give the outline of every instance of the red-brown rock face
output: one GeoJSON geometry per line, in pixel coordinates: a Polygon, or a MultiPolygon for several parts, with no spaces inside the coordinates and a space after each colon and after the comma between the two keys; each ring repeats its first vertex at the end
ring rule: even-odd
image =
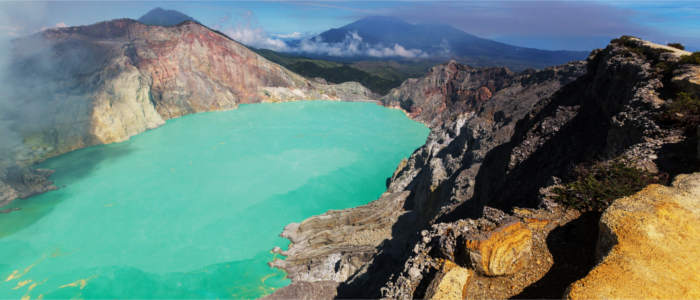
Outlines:
{"type": "Polygon", "coordinates": [[[493,93],[502,89],[513,81],[514,74],[506,68],[472,68],[452,61],[448,63],[433,67],[427,76],[419,79],[410,79],[384,97],[382,101],[389,106],[399,106],[422,121],[429,123],[437,119],[446,112],[460,111],[464,112],[473,110],[492,97],[493,93]]]}
{"type": "Polygon", "coordinates": [[[174,27],[148,26],[129,19],[120,19],[87,26],[53,29],[15,41],[13,70],[18,107],[36,106],[44,109],[23,112],[28,115],[18,119],[41,119],[38,123],[20,132],[32,153],[21,153],[23,160],[32,161],[63,153],[90,145],[122,141],[145,130],[159,126],[169,119],[196,112],[232,109],[243,103],[313,99],[364,100],[374,97],[369,90],[356,83],[329,85],[310,81],[261,57],[242,45],[221,34],[194,22],[186,22],[174,27]]]}
{"type": "MultiPolygon", "coordinates": [[[[581,71],[574,65],[565,65],[553,67],[538,71],[530,70],[515,74],[505,67],[474,68],[451,61],[434,67],[424,77],[406,80],[400,87],[393,89],[382,98],[382,103],[388,106],[399,107],[408,112],[411,117],[427,124],[433,128],[452,116],[468,112],[485,112],[491,119],[498,118],[499,105],[489,104],[496,99],[512,98],[513,94],[525,87],[544,87],[548,85],[554,88],[571,81],[577,77],[581,71]]],[[[538,95],[527,95],[526,97],[538,97],[538,95]]]]}

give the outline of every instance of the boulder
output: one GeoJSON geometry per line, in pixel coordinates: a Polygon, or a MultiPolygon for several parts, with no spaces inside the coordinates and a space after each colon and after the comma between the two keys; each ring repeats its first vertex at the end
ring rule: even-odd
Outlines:
{"type": "Polygon", "coordinates": [[[616,200],[604,213],[600,221],[600,232],[598,246],[601,262],[585,277],[573,283],[569,290],[568,299],[615,298],[639,299],[644,298],[687,299],[700,299],[700,238],[700,172],[689,175],[679,175],[671,186],[651,185],[634,195],[616,200]]]}
{"type": "Polygon", "coordinates": [[[507,223],[490,232],[485,236],[466,239],[466,246],[472,266],[480,273],[489,276],[499,276],[512,274],[520,270],[526,265],[532,249],[532,232],[525,224],[519,221],[507,223]]]}
{"type": "Polygon", "coordinates": [[[443,260],[437,274],[431,282],[426,291],[425,299],[437,300],[446,299],[463,299],[467,297],[465,292],[470,278],[473,274],[473,271],[463,268],[448,260],[443,260]]]}

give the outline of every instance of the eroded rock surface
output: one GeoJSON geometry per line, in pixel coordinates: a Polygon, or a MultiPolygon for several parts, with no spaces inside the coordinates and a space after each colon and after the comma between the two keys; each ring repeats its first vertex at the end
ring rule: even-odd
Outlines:
{"type": "Polygon", "coordinates": [[[448,260],[442,260],[440,266],[438,273],[432,281],[427,289],[425,296],[425,299],[438,300],[459,299],[463,299],[467,297],[466,292],[468,282],[473,272],[457,265],[453,262],[448,260]]]}
{"type": "Polygon", "coordinates": [[[34,169],[16,166],[0,167],[0,207],[10,203],[13,200],[17,198],[24,198],[51,190],[58,188],[47,178],[54,172],[52,170],[42,169],[34,169]]]}
{"type": "MultiPolygon", "coordinates": [[[[303,281],[335,280],[339,283],[351,280],[358,280],[356,284],[366,291],[377,292],[371,295],[352,294],[351,297],[379,297],[378,291],[383,284],[383,280],[363,279],[360,274],[379,274],[383,272],[368,269],[380,249],[388,261],[378,264],[387,268],[402,264],[406,241],[435,218],[452,210],[474,194],[474,179],[487,153],[495,147],[507,141],[512,134],[517,120],[523,117],[535,104],[542,95],[550,95],[583,73],[585,64],[578,62],[537,72],[526,72],[512,77],[510,85],[497,91],[475,111],[467,109],[462,113],[435,115],[436,121],[425,145],[414,152],[410,158],[398,168],[390,180],[387,191],[381,198],[363,207],[341,210],[310,218],[297,228],[293,225],[285,229],[283,236],[291,236],[291,244],[285,260],[272,263],[287,271],[290,278],[303,281]],[[370,221],[356,222],[349,226],[336,220],[359,219],[351,216],[368,216],[381,221],[370,221]],[[356,241],[355,234],[373,237],[361,239],[363,245],[358,248],[358,243],[348,244],[347,240],[356,241]],[[307,222],[323,226],[303,226],[307,222]],[[300,228],[304,234],[295,234],[300,228]]],[[[439,85],[448,84],[443,81],[423,81],[436,86],[430,89],[442,90],[439,85]]],[[[463,98],[455,97],[449,101],[470,102],[472,95],[463,98]]],[[[442,73],[442,68],[451,68],[449,63],[434,68],[434,72],[442,73]]],[[[476,80],[481,78],[467,76],[465,80],[476,80]]],[[[444,101],[444,97],[435,97],[436,101],[444,101]]],[[[432,73],[426,77],[440,76],[432,73]]]]}
{"type": "Polygon", "coordinates": [[[532,231],[523,223],[518,221],[506,224],[490,232],[484,236],[471,238],[466,240],[466,247],[470,260],[472,266],[481,273],[488,276],[494,276],[509,275],[521,270],[527,263],[531,255],[532,243],[532,231]]]}
{"type": "Polygon", "coordinates": [[[604,213],[600,221],[600,234],[598,242],[601,262],[584,278],[574,283],[568,295],[569,299],[588,299],[597,298],[620,299],[696,299],[700,297],[700,172],[688,175],[679,175],[671,187],[651,185],[632,196],[616,200],[604,213]]]}
{"type": "MultiPolygon", "coordinates": [[[[450,63],[434,67],[424,78],[409,80],[381,100],[387,105],[401,107],[413,117],[428,124],[432,130],[425,144],[403,163],[388,182],[388,194],[409,192],[398,204],[386,205],[382,199],[375,201],[376,209],[390,211],[393,217],[381,226],[391,226],[391,236],[374,244],[367,244],[360,256],[346,252],[344,242],[306,243],[301,239],[292,240],[297,253],[323,248],[324,254],[314,259],[321,262],[342,253],[343,258],[333,270],[347,270],[342,262],[352,261],[353,274],[338,285],[338,297],[379,297],[407,299],[425,296],[427,281],[438,268],[438,258],[451,260],[462,267],[477,271],[468,288],[474,298],[539,298],[562,297],[567,286],[584,276],[594,263],[597,215],[573,213],[563,209],[550,198],[547,191],[561,182],[581,163],[619,159],[630,165],[652,172],[662,172],[674,175],[698,168],[696,135],[660,121],[666,101],[660,93],[666,81],[661,62],[673,63],[681,57],[673,52],[639,50],[649,46],[647,42],[636,40],[628,43],[614,42],[604,49],[594,51],[585,63],[579,62],[543,70],[515,74],[503,69],[475,69],[450,63]],[[474,267],[465,245],[470,236],[493,236],[498,228],[513,221],[522,222],[531,233],[530,251],[516,251],[504,256],[490,268],[488,264],[479,271],[474,267]],[[516,207],[539,209],[532,220],[517,215],[516,207]],[[508,270],[506,262],[515,262],[515,268],[508,270]]],[[[300,278],[295,272],[315,273],[314,267],[293,269],[291,261],[284,266],[292,278],[300,278]]],[[[517,231],[520,235],[518,248],[527,250],[527,230],[517,231]]],[[[373,223],[356,224],[352,230],[375,227],[373,223]]],[[[334,212],[337,216],[356,213],[353,209],[334,212]]],[[[509,238],[498,239],[507,250],[509,238]]],[[[324,279],[331,279],[325,266],[324,279]]],[[[292,260],[298,254],[288,253],[292,260]]],[[[307,236],[317,237],[308,231],[307,236]]]]}
{"type": "MultiPolygon", "coordinates": [[[[124,141],[134,135],[159,126],[169,119],[197,112],[232,109],[243,103],[320,99],[354,101],[364,101],[379,98],[358,83],[328,84],[308,80],[276,64],[270,62],[222,34],[191,21],[167,27],[145,25],[130,19],[120,19],[87,26],[49,29],[28,37],[14,40],[12,52],[13,56],[9,72],[12,76],[4,79],[12,89],[8,91],[14,111],[7,112],[22,146],[9,153],[2,153],[3,164],[26,166],[43,159],[92,145],[124,141]]],[[[11,199],[28,196],[26,185],[17,185],[17,181],[7,181],[0,176],[0,199],[11,199]]],[[[43,184],[38,184],[28,190],[41,191],[43,184]]],[[[25,170],[33,174],[38,171],[25,170]]],[[[0,206],[8,201],[0,201],[0,206]]]]}

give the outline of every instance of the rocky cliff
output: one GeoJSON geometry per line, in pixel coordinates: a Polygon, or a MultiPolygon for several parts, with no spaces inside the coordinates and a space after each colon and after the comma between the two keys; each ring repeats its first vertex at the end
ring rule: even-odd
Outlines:
{"type": "MultiPolygon", "coordinates": [[[[699,69],[681,59],[687,52],[623,36],[604,49],[594,51],[587,60],[541,70],[515,73],[503,68],[473,68],[452,62],[434,67],[426,77],[408,80],[380,100],[384,105],[402,108],[412,117],[429,125],[432,131],[425,144],[400,165],[387,183],[387,191],[378,199],[362,207],[328,212],[287,226],[282,234],[292,242],[287,250],[273,249],[288,257],[270,264],[285,270],[294,283],[273,294],[271,298],[327,297],[448,298],[457,296],[479,298],[544,298],[583,295],[578,287],[589,282],[599,284],[620,268],[620,258],[641,239],[626,239],[623,216],[630,207],[649,217],[677,216],[678,220],[697,219],[697,210],[684,200],[666,205],[669,209],[649,210],[616,202],[606,210],[614,198],[633,194],[650,182],[666,183],[678,174],[695,172],[700,168],[697,131],[700,112],[695,103],[700,96],[699,69]],[[610,249],[609,260],[600,249],[610,249]]],[[[51,171],[27,169],[26,164],[87,146],[121,141],[172,118],[203,111],[231,109],[242,103],[312,99],[364,100],[375,96],[355,83],[331,85],[308,80],[266,60],[223,35],[190,21],[171,27],[147,26],[131,20],[117,20],[88,26],[49,30],[15,42],[10,87],[16,121],[12,126],[21,140],[8,159],[0,161],[0,204],[54,188],[46,178],[51,171]]],[[[677,226],[677,222],[659,222],[665,226],[677,226]]],[[[651,243],[665,243],[658,239],[646,239],[651,243]]],[[[681,246],[672,239],[669,246],[681,246]]]]}
{"type": "MultiPolygon", "coordinates": [[[[14,129],[21,140],[11,153],[2,156],[10,160],[3,169],[17,170],[36,161],[88,146],[123,141],[136,134],[162,125],[166,120],[188,114],[206,111],[232,109],[243,103],[313,99],[366,100],[377,97],[358,83],[326,84],[308,80],[276,64],[270,62],[222,34],[190,21],[172,27],[150,26],[128,19],[122,19],[85,26],[51,29],[13,42],[12,61],[5,83],[13,111],[8,112],[14,129]]],[[[50,182],[40,180],[41,172],[25,170],[0,172],[0,205],[16,197],[24,197],[51,187],[50,182]],[[28,188],[27,181],[18,179],[32,177],[33,187],[28,188]]]]}
{"type": "Polygon", "coordinates": [[[697,78],[690,68],[677,62],[688,52],[625,37],[614,41],[605,49],[593,51],[587,61],[542,70],[515,74],[503,69],[475,69],[453,63],[435,67],[426,77],[408,81],[382,99],[385,104],[403,108],[414,117],[429,124],[432,130],[427,142],[397,169],[382,197],[362,207],[326,213],[286,227],[282,235],[291,240],[286,259],[271,264],[286,270],[295,283],[280,290],[281,296],[312,290],[315,283],[326,292],[325,297],[380,297],[409,299],[456,293],[475,298],[541,298],[562,297],[570,284],[584,276],[596,262],[595,252],[600,214],[591,203],[636,191],[646,182],[663,182],[664,178],[699,170],[696,124],[687,124],[690,112],[670,113],[679,102],[679,90],[688,91],[689,78],[697,78]],[[458,283],[454,291],[440,281],[445,278],[458,283]],[[573,196],[568,198],[567,189],[574,189],[573,196]]]}
{"type": "Polygon", "coordinates": [[[601,217],[597,257],[600,263],[583,278],[575,282],[568,291],[567,298],[574,299],[609,298],[624,299],[640,298],[671,299],[695,299],[700,298],[700,225],[700,172],[687,175],[679,175],[671,187],[656,185],[651,185],[632,196],[620,199],[610,206],[601,217]]]}

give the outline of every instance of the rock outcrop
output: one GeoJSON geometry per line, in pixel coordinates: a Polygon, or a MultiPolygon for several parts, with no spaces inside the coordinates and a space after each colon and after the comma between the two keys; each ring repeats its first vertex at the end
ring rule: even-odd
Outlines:
{"type": "MultiPolygon", "coordinates": [[[[139,133],[162,125],[166,120],[197,112],[234,109],[240,104],[261,102],[322,99],[351,101],[358,100],[365,101],[377,97],[358,83],[326,84],[308,80],[284,68],[265,59],[224,35],[192,21],[169,27],[149,26],[130,19],[120,19],[87,26],[50,29],[26,38],[15,40],[13,44],[13,60],[5,82],[12,88],[9,92],[14,111],[8,113],[17,124],[12,125],[22,140],[22,146],[12,153],[3,155],[5,159],[25,166],[37,161],[91,145],[119,142],[139,133]]],[[[14,181],[6,181],[1,176],[0,200],[30,195],[14,181]]]]}
{"type": "Polygon", "coordinates": [[[0,166],[0,207],[10,203],[13,200],[17,198],[24,198],[58,188],[47,178],[54,172],[52,170],[42,169],[33,169],[14,165],[12,166],[0,166]]]}
{"type": "MultiPolygon", "coordinates": [[[[413,117],[428,124],[432,130],[425,145],[414,152],[389,181],[386,195],[371,203],[373,215],[391,215],[379,226],[368,221],[334,227],[330,220],[361,214],[357,209],[335,211],[310,218],[331,227],[307,228],[302,238],[293,238],[287,262],[274,264],[286,269],[291,278],[309,282],[317,279],[296,273],[323,274],[322,280],[348,279],[338,283],[337,297],[381,297],[406,299],[424,297],[442,258],[475,271],[466,291],[476,298],[541,298],[562,297],[568,285],[584,276],[594,264],[598,214],[565,209],[551,197],[552,188],[569,179],[578,164],[622,160],[628,165],[648,172],[673,176],[698,170],[697,134],[663,120],[665,108],[671,99],[665,98],[666,87],[673,86],[664,66],[674,65],[684,53],[636,39],[614,40],[607,48],[592,52],[587,61],[541,70],[514,74],[504,69],[475,69],[451,63],[435,67],[426,77],[408,81],[382,99],[384,104],[403,108],[413,117]],[[390,237],[364,240],[362,253],[348,251],[347,242],[326,238],[337,228],[340,235],[353,236],[353,232],[387,231],[391,228],[390,237]],[[507,226],[516,226],[515,235],[499,236],[507,226]],[[489,252],[489,249],[510,249],[514,244],[519,251],[489,252]],[[311,261],[298,253],[318,253],[311,261]],[[334,269],[317,262],[335,262],[334,269]],[[482,240],[468,247],[466,240],[482,240]],[[392,201],[383,197],[405,195],[392,201]],[[341,269],[343,274],[330,274],[341,269]]],[[[284,230],[287,236],[297,227],[284,230]]]]}
{"type": "MultiPolygon", "coordinates": [[[[597,226],[600,215],[565,208],[552,199],[551,190],[570,178],[575,166],[593,162],[620,161],[650,173],[674,175],[700,170],[698,133],[664,118],[669,92],[678,89],[698,92],[696,66],[676,66],[683,51],[632,38],[615,39],[607,48],[592,52],[586,62],[575,62],[538,71],[512,72],[504,68],[477,69],[451,62],[434,67],[426,77],[409,80],[381,99],[381,104],[400,108],[432,129],[425,145],[416,150],[387,181],[387,190],[379,199],[360,207],[329,212],[286,227],[282,235],[292,242],[287,250],[274,249],[288,257],[270,264],[285,270],[294,283],[270,298],[384,297],[393,299],[462,297],[485,298],[547,298],[564,296],[566,288],[589,273],[598,258],[604,261],[571,289],[571,298],[597,296],[580,291],[582,286],[597,285],[601,294],[609,293],[603,282],[612,274],[654,253],[689,274],[662,277],[680,290],[679,295],[698,295],[688,286],[696,264],[682,264],[699,256],[681,240],[695,229],[683,227],[698,220],[696,189],[688,177],[680,177],[674,189],[654,185],[636,196],[616,202],[603,216],[600,235],[597,226]],[[654,219],[658,223],[642,223],[629,219],[636,214],[654,219]],[[668,249],[685,249],[687,256],[672,256],[668,249]],[[649,243],[643,252],[630,245],[642,241],[649,243]]],[[[312,99],[366,100],[376,97],[357,83],[330,85],[304,78],[266,60],[223,35],[191,21],[171,27],[149,26],[125,19],[84,26],[49,30],[15,42],[12,85],[19,119],[32,121],[17,127],[23,146],[13,153],[10,162],[0,160],[0,204],[54,188],[46,178],[50,172],[25,168],[29,163],[87,146],[122,141],[135,134],[161,125],[168,119],[203,111],[232,109],[242,103],[312,99]]],[[[636,276],[641,281],[650,279],[640,271],[636,276]]],[[[651,295],[659,285],[648,284],[651,295]]]]}
{"type": "MultiPolygon", "coordinates": [[[[523,117],[543,95],[551,95],[563,86],[571,82],[584,73],[585,63],[575,62],[570,64],[534,72],[526,72],[514,75],[506,71],[510,84],[494,92],[491,98],[471,110],[461,104],[471,101],[472,94],[463,97],[433,97],[435,101],[441,102],[448,98],[464,108],[463,113],[450,114],[446,111],[426,116],[433,116],[436,120],[428,122],[433,129],[425,145],[420,148],[398,169],[390,180],[387,191],[381,198],[363,207],[331,212],[305,220],[301,226],[291,225],[286,228],[281,236],[292,237],[286,259],[276,261],[271,264],[286,270],[289,277],[296,281],[335,280],[339,283],[367,273],[380,274],[384,271],[367,270],[379,247],[389,261],[381,263],[387,269],[396,264],[402,264],[401,258],[406,252],[404,242],[437,218],[456,208],[474,194],[474,179],[487,153],[495,147],[508,141],[513,132],[517,120],[523,117]],[[343,222],[337,220],[359,220],[354,222],[343,222]],[[380,219],[374,223],[369,219],[380,219]],[[365,238],[352,238],[359,235],[365,238]],[[308,223],[315,226],[303,226],[308,223]]],[[[452,83],[419,79],[423,90],[452,91],[439,86],[452,83]]],[[[376,297],[383,281],[370,279],[374,282],[366,285],[355,283],[377,293],[372,295],[350,294],[359,297],[376,297]]],[[[444,68],[451,69],[454,62],[434,67],[427,78],[440,77],[444,68]]],[[[463,76],[464,86],[473,86],[467,81],[476,80],[475,89],[480,88],[482,79],[478,76],[463,76]]],[[[459,70],[472,68],[459,66],[459,70]]],[[[420,116],[412,115],[422,121],[420,116]]]]}
{"type": "Polygon", "coordinates": [[[472,274],[470,270],[463,268],[448,260],[442,261],[438,272],[431,282],[426,292],[425,299],[438,300],[459,299],[463,299],[467,297],[466,292],[467,285],[472,274]]]}
{"type": "Polygon", "coordinates": [[[572,285],[568,294],[569,299],[588,299],[597,298],[620,299],[696,299],[700,297],[700,172],[688,175],[679,175],[671,187],[652,185],[631,196],[617,200],[605,211],[600,221],[600,234],[598,240],[598,246],[600,263],[585,277],[572,285]]]}
{"type": "MultiPolygon", "coordinates": [[[[517,74],[504,67],[474,68],[451,61],[445,64],[434,66],[425,77],[417,78],[411,78],[402,83],[400,87],[393,89],[381,99],[383,105],[402,108],[413,118],[427,124],[432,127],[444,124],[446,120],[460,114],[486,109],[486,114],[497,114],[496,106],[486,104],[491,102],[501,103],[497,101],[489,101],[494,97],[522,97],[523,89],[532,89],[539,86],[540,97],[547,95],[551,90],[540,90],[544,88],[558,89],[562,85],[572,81],[582,74],[583,63],[572,63],[556,67],[548,68],[542,71],[528,70],[517,74]]],[[[499,118],[500,114],[491,117],[499,118]]],[[[524,97],[532,97],[531,94],[524,97]]]]}
{"type": "Polygon", "coordinates": [[[528,227],[522,222],[517,221],[506,224],[490,232],[485,236],[471,238],[467,239],[465,247],[468,253],[470,262],[474,269],[487,276],[496,276],[509,275],[521,270],[526,264],[531,254],[532,244],[532,233],[528,227]]]}

